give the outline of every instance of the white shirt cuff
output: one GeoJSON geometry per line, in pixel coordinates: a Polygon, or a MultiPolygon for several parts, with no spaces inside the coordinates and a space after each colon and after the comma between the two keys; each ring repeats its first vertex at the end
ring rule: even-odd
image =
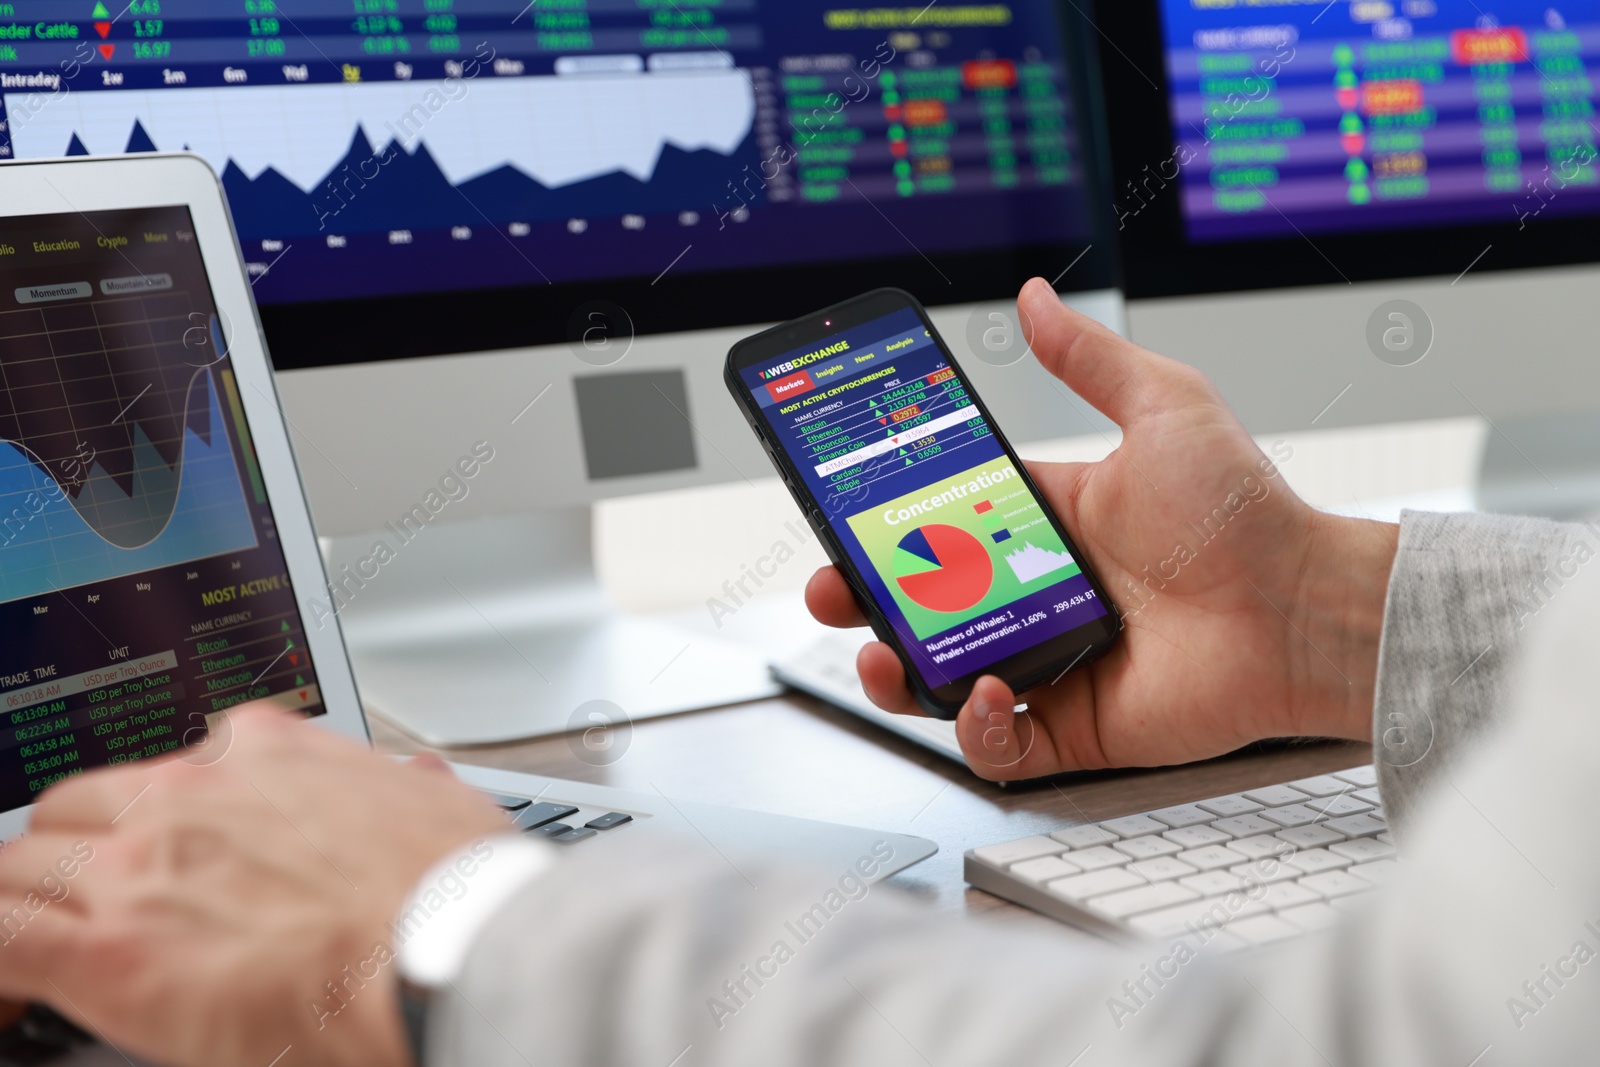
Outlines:
{"type": "Polygon", "coordinates": [[[515,833],[481,839],[438,861],[418,882],[393,923],[394,942],[397,947],[401,975],[424,988],[441,989],[459,976],[478,934],[508,901],[556,862],[551,847],[515,833]]]}

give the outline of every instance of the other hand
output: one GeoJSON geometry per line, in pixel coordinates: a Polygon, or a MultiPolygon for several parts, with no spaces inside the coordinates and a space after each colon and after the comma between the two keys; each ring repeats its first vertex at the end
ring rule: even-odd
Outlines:
{"type": "Polygon", "coordinates": [[[410,1063],[400,1016],[390,926],[411,888],[431,865],[454,850],[507,829],[504,814],[433,761],[403,765],[279,711],[239,711],[231,714],[231,744],[203,766],[176,758],[160,763],[139,762],[66,780],[41,796],[27,835],[0,851],[0,913],[9,918],[1,933],[0,997],[43,1001],[124,1052],[180,1067],[213,1067],[217,1064],[319,1063],[388,1067],[410,1063]]]}

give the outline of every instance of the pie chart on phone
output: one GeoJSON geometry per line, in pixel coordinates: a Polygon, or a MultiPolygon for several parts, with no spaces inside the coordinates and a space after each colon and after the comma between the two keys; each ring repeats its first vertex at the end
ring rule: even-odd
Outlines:
{"type": "Polygon", "coordinates": [[[993,562],[985,545],[966,531],[950,525],[930,524],[907,533],[897,545],[893,559],[893,575],[905,596],[922,607],[935,612],[960,612],[971,608],[988,596],[993,580],[993,562]]]}

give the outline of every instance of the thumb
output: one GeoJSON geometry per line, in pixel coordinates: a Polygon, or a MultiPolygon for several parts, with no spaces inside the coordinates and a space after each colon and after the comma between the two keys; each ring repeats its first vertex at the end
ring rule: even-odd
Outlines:
{"type": "Polygon", "coordinates": [[[1010,689],[997,677],[985,676],[979,679],[957,722],[957,735],[970,767],[982,777],[1000,779],[1017,777],[1015,770],[1031,749],[1032,736],[1020,737],[1017,729],[1016,698],[1010,689]]]}
{"type": "Polygon", "coordinates": [[[1044,367],[1095,408],[1123,427],[1157,404],[1162,386],[1171,381],[1167,374],[1183,365],[1138,347],[1102,325],[1064,305],[1048,283],[1035,277],[1024,286],[1018,298],[1019,319],[1035,356],[1044,367]]]}

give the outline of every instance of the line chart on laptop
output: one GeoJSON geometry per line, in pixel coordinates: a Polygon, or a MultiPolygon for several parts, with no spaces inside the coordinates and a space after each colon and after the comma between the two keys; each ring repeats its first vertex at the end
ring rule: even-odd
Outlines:
{"type": "Polygon", "coordinates": [[[222,393],[237,389],[225,365],[209,366],[182,339],[194,320],[187,293],[172,292],[32,307],[0,314],[0,559],[0,601],[26,597],[257,546],[244,486],[225,422],[222,393]]]}

